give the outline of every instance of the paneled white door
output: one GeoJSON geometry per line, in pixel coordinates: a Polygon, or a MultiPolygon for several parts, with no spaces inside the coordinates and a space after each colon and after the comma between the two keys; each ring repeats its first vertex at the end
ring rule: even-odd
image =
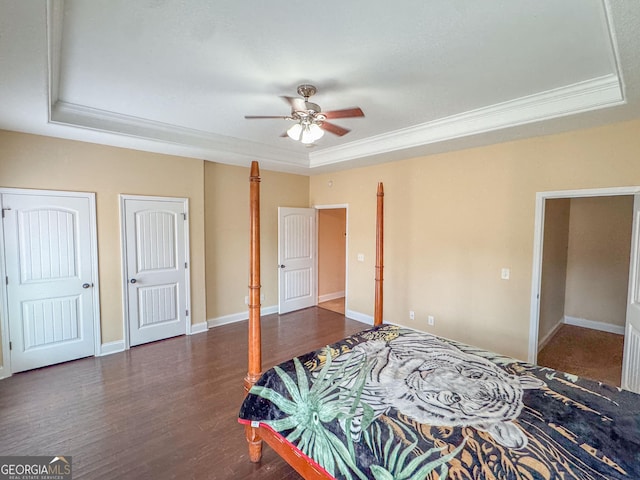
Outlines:
{"type": "Polygon", "coordinates": [[[6,284],[10,348],[10,364],[12,373],[95,355],[95,330],[94,326],[97,303],[93,290],[97,277],[93,247],[95,243],[95,206],[92,194],[67,195],[43,194],[39,193],[1,194],[3,218],[4,246],[7,279],[6,284]]]}
{"type": "Polygon", "coordinates": [[[630,261],[629,286],[627,303],[626,327],[623,359],[622,378],[622,388],[640,393],[640,194],[635,194],[632,228],[632,237],[630,261]]]}
{"type": "Polygon", "coordinates": [[[316,209],[302,208],[279,207],[279,234],[278,238],[279,250],[279,313],[281,314],[316,305],[317,301],[316,244],[317,239],[316,228],[316,209]]]}
{"type": "Polygon", "coordinates": [[[122,205],[124,257],[129,337],[129,345],[133,346],[187,333],[187,324],[189,317],[187,302],[187,244],[186,240],[187,224],[187,199],[153,198],[122,196],[122,205]]]}

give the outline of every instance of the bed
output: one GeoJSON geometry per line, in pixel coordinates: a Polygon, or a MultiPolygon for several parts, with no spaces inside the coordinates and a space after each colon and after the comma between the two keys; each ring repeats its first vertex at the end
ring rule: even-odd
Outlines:
{"type": "Polygon", "coordinates": [[[454,341],[402,327],[382,324],[383,274],[383,186],[378,184],[377,201],[374,327],[271,368],[262,375],[260,358],[259,181],[258,163],[252,163],[250,182],[251,228],[249,326],[249,368],[244,383],[247,395],[240,409],[239,421],[244,424],[251,462],[259,462],[263,440],[305,478],[376,479],[581,479],[640,479],[640,395],[547,368],[535,366],[454,341]]]}

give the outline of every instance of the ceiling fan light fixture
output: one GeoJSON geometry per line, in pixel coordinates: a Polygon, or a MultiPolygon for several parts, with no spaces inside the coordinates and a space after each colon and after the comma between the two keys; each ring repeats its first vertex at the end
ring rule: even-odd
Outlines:
{"type": "Polygon", "coordinates": [[[287,135],[292,139],[297,141],[301,141],[302,131],[303,133],[303,128],[301,124],[300,123],[296,123],[290,127],[287,131],[287,135]]]}
{"type": "Polygon", "coordinates": [[[305,144],[309,144],[314,142],[319,139],[324,135],[324,130],[321,129],[318,124],[313,123],[305,126],[302,130],[302,135],[300,139],[301,143],[305,144]]]}

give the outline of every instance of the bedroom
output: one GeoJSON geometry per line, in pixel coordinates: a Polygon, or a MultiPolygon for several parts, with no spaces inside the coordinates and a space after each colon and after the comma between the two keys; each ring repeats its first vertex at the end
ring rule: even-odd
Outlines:
{"type": "MultiPolygon", "coordinates": [[[[349,282],[347,286],[349,309],[366,317],[372,314],[373,207],[369,187],[382,179],[387,190],[386,285],[385,317],[424,330],[426,315],[435,315],[437,324],[428,331],[526,360],[528,350],[535,202],[536,192],[640,185],[640,138],[640,121],[632,119],[601,126],[410,158],[396,162],[307,176],[263,170],[264,254],[264,306],[277,304],[276,271],[265,266],[277,264],[275,246],[277,239],[275,207],[349,203],[349,282]],[[511,279],[503,282],[498,275],[503,267],[511,268],[511,279]],[[415,324],[408,319],[408,310],[416,311],[415,324]],[[364,253],[365,262],[358,262],[354,253],[364,253]]],[[[243,311],[247,280],[246,180],[248,163],[243,167],[181,157],[3,130],[0,139],[0,185],[6,188],[30,188],[97,192],[102,345],[123,341],[123,326],[118,207],[119,193],[190,197],[192,325],[214,324],[243,311]]],[[[624,67],[638,70],[636,64],[624,67]]]]}

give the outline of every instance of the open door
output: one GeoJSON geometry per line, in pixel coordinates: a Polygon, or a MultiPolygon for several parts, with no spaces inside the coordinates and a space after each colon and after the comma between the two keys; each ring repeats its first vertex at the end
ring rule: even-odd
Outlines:
{"type": "Polygon", "coordinates": [[[627,304],[626,324],[622,374],[622,388],[635,392],[640,394],[640,194],[635,194],[634,202],[629,277],[629,286],[627,304]]]}
{"type": "Polygon", "coordinates": [[[278,277],[279,289],[279,314],[286,313],[316,305],[317,300],[316,219],[316,210],[312,208],[300,208],[278,207],[278,227],[279,273],[278,277]]]}

